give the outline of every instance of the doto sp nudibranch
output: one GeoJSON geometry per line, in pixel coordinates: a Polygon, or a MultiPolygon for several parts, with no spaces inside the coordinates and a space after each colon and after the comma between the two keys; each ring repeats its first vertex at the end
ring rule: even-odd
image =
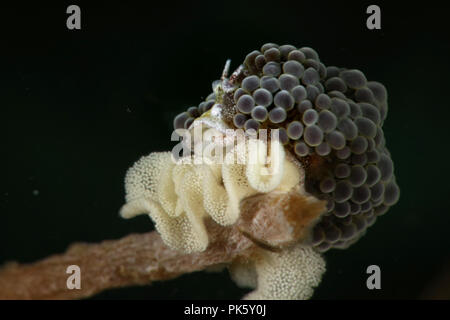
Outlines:
{"type": "Polygon", "coordinates": [[[234,261],[228,267],[232,278],[238,285],[257,288],[245,297],[251,299],[309,299],[326,268],[322,253],[332,248],[345,249],[357,241],[376,220],[398,201],[400,192],[394,174],[392,159],[387,148],[382,128],[388,109],[386,89],[381,83],[367,80],[362,71],[323,65],[316,51],[309,47],[297,48],[293,46],[269,43],[247,55],[244,62],[228,78],[229,60],[221,79],[213,82],[213,92],[197,106],[190,107],[174,119],[174,130],[190,132],[200,129],[202,137],[223,135],[224,139],[213,140],[200,147],[200,151],[219,145],[225,157],[240,160],[218,162],[210,156],[208,161],[191,161],[198,149],[191,141],[183,145],[193,152],[176,160],[170,152],[154,153],[140,159],[128,170],[125,182],[127,203],[122,208],[121,215],[126,218],[148,213],[165,243],[172,248],[188,253],[203,251],[208,247],[208,236],[203,219],[210,218],[221,226],[232,226],[240,218],[242,201],[256,195],[264,194],[298,192],[303,198],[302,207],[315,206],[318,215],[308,221],[305,235],[297,237],[297,242],[271,250],[262,245],[257,254],[234,261]],[[278,137],[269,142],[251,138],[263,128],[268,136],[276,130],[278,137]],[[243,133],[235,134],[232,143],[226,139],[230,130],[243,133]]]}

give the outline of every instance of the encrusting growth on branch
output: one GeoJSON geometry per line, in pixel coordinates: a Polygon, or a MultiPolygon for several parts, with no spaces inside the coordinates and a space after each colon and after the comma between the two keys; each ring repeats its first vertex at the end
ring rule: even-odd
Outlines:
{"type": "MultiPolygon", "coordinates": [[[[145,285],[155,281],[171,279],[183,274],[202,270],[208,267],[224,263],[230,263],[234,260],[244,260],[261,251],[258,241],[253,241],[238,229],[244,225],[252,232],[252,239],[264,239],[270,243],[276,235],[264,234],[257,228],[252,228],[249,217],[251,215],[255,223],[269,223],[279,230],[292,229],[292,219],[282,220],[280,215],[275,221],[267,221],[271,218],[264,213],[269,209],[274,213],[274,203],[283,204],[278,210],[284,212],[288,199],[299,199],[293,192],[287,193],[261,194],[259,200],[268,206],[261,204],[255,212],[243,200],[241,217],[247,222],[224,227],[207,218],[205,224],[209,238],[209,245],[205,251],[187,254],[181,251],[175,251],[166,246],[157,232],[130,235],[118,240],[110,240],[95,244],[74,244],[63,254],[55,255],[34,263],[22,265],[15,263],[10,263],[0,269],[0,299],[77,299],[89,297],[107,289],[137,285],[145,285]],[[68,290],[66,284],[68,276],[66,270],[69,265],[78,265],[81,270],[81,290],[68,290]],[[277,197],[285,198],[276,201],[277,197]]],[[[284,238],[283,242],[292,243],[298,235],[299,226],[308,224],[313,216],[318,217],[324,210],[317,202],[311,204],[311,210],[307,210],[303,220],[301,211],[293,227],[298,231],[284,238]]],[[[255,196],[250,200],[253,202],[259,196],[255,196]]],[[[286,218],[290,215],[286,212],[286,218]]]]}

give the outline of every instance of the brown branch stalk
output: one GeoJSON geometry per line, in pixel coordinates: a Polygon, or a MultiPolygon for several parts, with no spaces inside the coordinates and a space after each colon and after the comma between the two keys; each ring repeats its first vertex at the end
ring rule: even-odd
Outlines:
{"type": "Polygon", "coordinates": [[[314,203],[310,205],[306,204],[298,193],[292,192],[287,194],[267,194],[249,198],[241,204],[241,218],[233,226],[223,227],[210,220],[205,221],[209,236],[209,246],[205,251],[191,254],[175,251],[165,245],[158,233],[132,234],[118,240],[109,240],[96,244],[77,243],[71,246],[65,253],[52,256],[31,264],[10,263],[0,268],[0,299],[77,299],[89,297],[106,289],[137,285],[144,285],[154,281],[172,279],[182,274],[202,270],[210,266],[232,262],[235,258],[253,254],[251,250],[262,243],[264,247],[273,244],[275,249],[280,249],[283,243],[291,243],[307,233],[299,231],[299,227],[304,228],[317,218],[323,210],[323,204],[314,203]],[[81,271],[81,289],[68,289],[67,280],[70,275],[65,272],[70,265],[78,265],[81,271]],[[292,204],[298,217],[294,219],[292,210],[286,212],[287,203],[292,204]],[[301,201],[302,207],[297,206],[301,201]],[[284,235],[280,241],[280,234],[284,235]],[[267,228],[261,229],[264,224],[267,228]]]}

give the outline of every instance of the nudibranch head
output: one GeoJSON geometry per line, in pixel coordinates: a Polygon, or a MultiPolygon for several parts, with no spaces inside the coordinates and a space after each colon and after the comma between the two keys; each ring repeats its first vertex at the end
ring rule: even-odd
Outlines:
{"type": "Polygon", "coordinates": [[[345,248],[357,241],[374,222],[398,201],[400,192],[395,178],[393,162],[387,147],[382,127],[388,112],[387,91],[381,83],[367,80],[365,75],[359,70],[324,65],[316,51],[308,47],[297,48],[291,45],[280,45],[268,43],[247,55],[243,64],[227,79],[229,61],[220,81],[216,81],[213,86],[214,91],[196,107],[192,107],[174,118],[174,129],[189,129],[197,118],[209,121],[214,118],[229,127],[246,130],[279,129],[279,140],[287,151],[296,156],[304,170],[304,189],[318,199],[327,200],[327,212],[314,228],[310,241],[314,249],[323,252],[331,248],[345,248]]]}

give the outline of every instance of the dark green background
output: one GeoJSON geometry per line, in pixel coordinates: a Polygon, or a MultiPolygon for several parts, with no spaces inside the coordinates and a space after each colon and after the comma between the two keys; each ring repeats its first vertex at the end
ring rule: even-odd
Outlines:
{"type": "MultiPolygon", "coordinates": [[[[78,2],[82,11],[82,31],[66,30],[66,3],[51,7],[42,3],[1,6],[1,22],[0,105],[3,135],[0,200],[0,263],[12,260],[31,262],[53,253],[63,252],[70,243],[77,241],[97,242],[106,239],[116,239],[133,232],[145,232],[153,228],[150,220],[144,216],[128,221],[119,218],[118,210],[124,201],[123,179],[127,168],[143,154],[171,149],[172,118],[188,106],[198,104],[211,90],[211,82],[219,77],[226,59],[231,57],[233,69],[243,61],[246,54],[267,42],[315,47],[325,64],[363,70],[369,79],[384,82],[389,94],[389,114],[384,127],[387,144],[394,160],[397,181],[401,189],[400,202],[378,221],[358,243],[345,251],[335,250],[326,253],[328,271],[314,297],[318,299],[376,298],[399,299],[421,297],[425,289],[440,272],[450,268],[449,231],[450,222],[448,182],[449,72],[449,42],[444,10],[432,2],[416,6],[412,3],[380,4],[382,11],[382,30],[370,31],[365,26],[367,2],[353,4],[341,1],[247,2],[174,3],[167,1],[165,5],[109,2],[93,4],[78,2]],[[382,271],[382,290],[370,291],[366,289],[366,266],[378,264],[382,271]]],[[[236,287],[226,273],[217,274],[197,273],[145,287],[113,290],[100,294],[96,298],[132,299],[190,298],[239,299],[246,291],[236,287]]]]}

